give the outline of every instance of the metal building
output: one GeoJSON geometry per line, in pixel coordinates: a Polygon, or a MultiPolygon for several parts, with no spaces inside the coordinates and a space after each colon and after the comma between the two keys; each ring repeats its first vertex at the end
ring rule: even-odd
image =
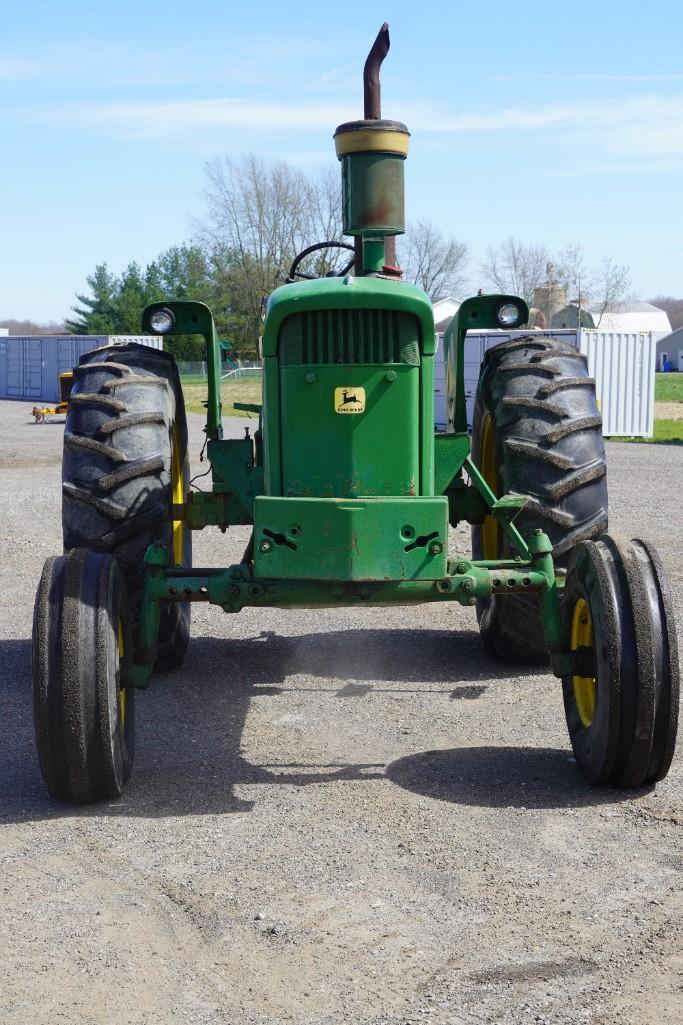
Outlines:
{"type": "MultiPolygon", "coordinates": [[[[608,436],[629,436],[652,437],[654,424],[655,341],[653,332],[613,332],[583,329],[579,331],[567,329],[532,332],[524,330],[506,332],[494,330],[467,333],[465,343],[465,383],[468,423],[471,425],[480,367],[487,349],[506,340],[530,334],[554,338],[576,346],[588,356],[588,373],[595,378],[597,399],[603,418],[603,435],[608,436]]],[[[443,336],[439,334],[435,373],[435,430],[444,430],[446,425],[445,373],[443,363],[443,336]]]]}
{"type": "Polygon", "coordinates": [[[673,371],[683,373],[683,327],[680,327],[669,334],[659,339],[656,344],[657,354],[657,361],[656,365],[658,371],[673,371]]]}
{"type": "Polygon", "coordinates": [[[84,353],[112,344],[135,342],[159,349],[163,347],[163,339],[159,336],[95,336],[73,335],[42,335],[38,336],[0,336],[0,399],[13,399],[55,402],[59,400],[59,374],[72,369],[84,353]]]}

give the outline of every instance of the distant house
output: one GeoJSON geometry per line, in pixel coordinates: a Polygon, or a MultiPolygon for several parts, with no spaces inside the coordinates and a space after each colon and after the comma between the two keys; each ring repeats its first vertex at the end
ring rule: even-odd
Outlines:
{"type": "Polygon", "coordinates": [[[462,303],[462,300],[451,296],[446,296],[433,300],[433,306],[434,316],[437,334],[445,331],[450,321],[457,311],[462,303]]]}
{"type": "Polygon", "coordinates": [[[675,371],[683,372],[683,326],[661,338],[657,341],[656,348],[656,369],[660,371],[664,369],[663,363],[668,363],[671,369],[675,371]]]}
{"type": "MultiPolygon", "coordinates": [[[[581,327],[610,332],[625,333],[652,332],[657,340],[671,332],[671,325],[666,312],[645,301],[613,304],[604,314],[602,304],[594,303],[581,304],[581,327]]],[[[579,324],[579,306],[575,303],[571,303],[555,313],[552,318],[552,328],[576,328],[579,324]]]]}

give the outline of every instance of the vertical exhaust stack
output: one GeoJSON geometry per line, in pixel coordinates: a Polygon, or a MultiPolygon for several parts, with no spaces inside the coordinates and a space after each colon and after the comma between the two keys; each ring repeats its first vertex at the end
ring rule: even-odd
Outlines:
{"type": "MultiPolygon", "coordinates": [[[[342,165],[343,233],[356,238],[362,245],[362,273],[396,273],[394,236],[405,232],[404,197],[404,162],[407,155],[410,135],[404,123],[381,119],[381,90],[379,72],[390,46],[388,24],[384,22],[366,59],[363,73],[364,95],[364,119],[339,125],[334,134],[336,153],[342,165]]],[[[356,272],[361,269],[357,257],[356,272]]]]}

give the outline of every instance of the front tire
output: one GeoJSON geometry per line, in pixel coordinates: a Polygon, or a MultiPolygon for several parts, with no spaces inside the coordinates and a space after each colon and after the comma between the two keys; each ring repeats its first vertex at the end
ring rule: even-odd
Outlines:
{"type": "MultiPolygon", "coordinates": [[[[556,569],[566,567],[571,549],[583,540],[599,536],[607,529],[608,509],[605,454],[593,380],[588,376],[586,358],[574,347],[547,337],[528,335],[499,344],[487,351],[482,367],[473,418],[472,458],[497,496],[510,493],[530,496],[514,523],[525,537],[539,527],[551,538],[556,569]]],[[[541,665],[548,662],[538,597],[534,595],[493,595],[478,602],[477,611],[482,641],[489,653],[505,659],[541,665]]],[[[473,559],[510,558],[510,545],[492,516],[472,528],[473,559]]]]}
{"type": "Polygon", "coordinates": [[[59,800],[83,804],[119,797],[131,772],[134,754],[135,690],[126,686],[126,672],[131,650],[130,623],[125,583],[114,559],[109,556],[77,549],[66,555],[47,559],[35,599],[32,660],[34,722],[39,764],[50,794],[59,800]]]}
{"type": "Polygon", "coordinates": [[[562,679],[567,724],[577,764],[591,783],[636,787],[653,784],[667,775],[673,757],[677,728],[679,700],[679,662],[673,609],[668,583],[656,551],[647,542],[606,535],[597,542],[582,542],[572,553],[567,574],[563,606],[566,646],[582,659],[577,672],[562,679]]]}

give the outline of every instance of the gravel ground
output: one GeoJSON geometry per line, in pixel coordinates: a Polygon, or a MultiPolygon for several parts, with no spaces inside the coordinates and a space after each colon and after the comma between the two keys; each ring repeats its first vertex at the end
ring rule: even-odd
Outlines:
{"type": "MultiPolygon", "coordinates": [[[[44,558],[60,550],[61,424],[33,425],[27,404],[0,402],[1,694],[4,737],[0,745],[2,886],[0,1012],[1,1023],[145,1023],[364,1025],[466,1025],[540,1022],[555,1025],[680,1025],[683,1000],[682,767],[679,755],[667,780],[648,792],[594,791],[583,783],[571,758],[557,681],[543,672],[513,675],[481,651],[473,611],[441,603],[414,608],[304,611],[246,611],[235,618],[195,605],[191,649],[184,669],[164,675],[138,702],[138,747],[134,775],[121,801],[88,809],[59,807],[46,796],[33,749],[30,688],[30,637],[33,596],[44,558]]],[[[608,447],[612,528],[658,542],[682,619],[683,547],[680,510],[683,448],[612,443],[608,447]]],[[[194,539],[197,564],[225,564],[240,558],[248,531],[239,527],[225,535],[207,531],[194,539]]],[[[192,416],[192,456],[200,449],[200,418],[192,416]]],[[[457,533],[453,545],[466,553],[467,535],[457,533]]],[[[246,422],[232,420],[228,429],[239,436],[246,422]]]]}

